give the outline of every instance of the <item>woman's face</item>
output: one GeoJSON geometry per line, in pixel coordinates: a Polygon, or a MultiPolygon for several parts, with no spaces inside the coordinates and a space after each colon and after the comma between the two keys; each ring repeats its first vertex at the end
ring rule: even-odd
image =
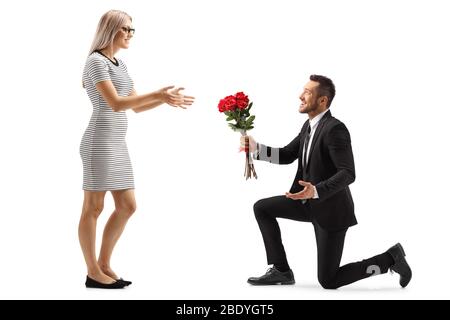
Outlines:
{"type": "Polygon", "coordinates": [[[134,34],[134,30],[130,19],[127,19],[124,24],[116,35],[114,39],[114,43],[116,47],[123,49],[128,49],[130,41],[134,34]]]}

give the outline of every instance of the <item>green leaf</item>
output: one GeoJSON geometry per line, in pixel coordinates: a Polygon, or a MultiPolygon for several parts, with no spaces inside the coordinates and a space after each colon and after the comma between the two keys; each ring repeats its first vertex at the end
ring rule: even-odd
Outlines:
{"type": "Polygon", "coordinates": [[[234,130],[235,132],[237,130],[237,126],[234,124],[229,123],[228,126],[229,124],[230,128],[234,130]]]}
{"type": "Polygon", "coordinates": [[[249,117],[246,121],[246,125],[252,125],[255,118],[255,115],[253,115],[249,117]]]}
{"type": "Polygon", "coordinates": [[[253,102],[251,102],[248,107],[247,110],[248,112],[250,110],[253,105],[253,102]]]}
{"type": "Polygon", "coordinates": [[[231,112],[230,111],[226,111],[223,113],[227,116],[230,116],[231,114],[231,112]]]}
{"type": "Polygon", "coordinates": [[[230,121],[234,120],[234,117],[232,116],[228,116],[226,120],[226,121],[230,121]]]}
{"type": "Polygon", "coordinates": [[[250,130],[254,128],[255,127],[251,126],[246,129],[249,130],[250,130]]]}

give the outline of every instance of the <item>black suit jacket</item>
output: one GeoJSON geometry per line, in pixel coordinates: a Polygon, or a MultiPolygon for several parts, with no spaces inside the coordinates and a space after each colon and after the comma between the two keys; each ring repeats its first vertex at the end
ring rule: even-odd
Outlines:
{"type": "Polygon", "coordinates": [[[304,124],[298,136],[293,139],[289,144],[282,148],[274,148],[260,144],[257,159],[282,164],[289,164],[298,159],[298,169],[293,183],[290,192],[295,193],[304,189],[297,181],[302,180],[312,183],[318,192],[319,199],[309,199],[304,205],[310,210],[312,219],[316,221],[320,226],[327,230],[341,230],[357,224],[354,212],[354,205],[349,186],[355,179],[355,170],[350,135],[345,125],[331,115],[329,110],[321,119],[316,129],[310,149],[308,163],[303,177],[302,157],[304,144],[307,133],[308,119],[304,124]]]}

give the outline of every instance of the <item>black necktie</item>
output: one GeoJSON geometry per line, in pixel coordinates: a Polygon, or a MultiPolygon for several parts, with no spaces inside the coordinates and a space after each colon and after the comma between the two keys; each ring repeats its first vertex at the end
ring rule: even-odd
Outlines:
{"type": "Polygon", "coordinates": [[[311,129],[310,125],[308,125],[307,134],[305,141],[304,147],[303,162],[303,178],[305,178],[306,169],[307,163],[308,150],[311,133],[311,129]]]}

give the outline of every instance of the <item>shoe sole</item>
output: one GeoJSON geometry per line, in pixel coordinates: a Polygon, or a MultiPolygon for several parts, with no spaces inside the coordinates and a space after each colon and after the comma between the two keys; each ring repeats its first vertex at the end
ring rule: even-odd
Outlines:
{"type": "Polygon", "coordinates": [[[291,280],[293,281],[280,282],[272,283],[255,283],[248,281],[246,282],[252,285],[259,286],[277,285],[293,285],[295,284],[295,280],[291,280]]]}

